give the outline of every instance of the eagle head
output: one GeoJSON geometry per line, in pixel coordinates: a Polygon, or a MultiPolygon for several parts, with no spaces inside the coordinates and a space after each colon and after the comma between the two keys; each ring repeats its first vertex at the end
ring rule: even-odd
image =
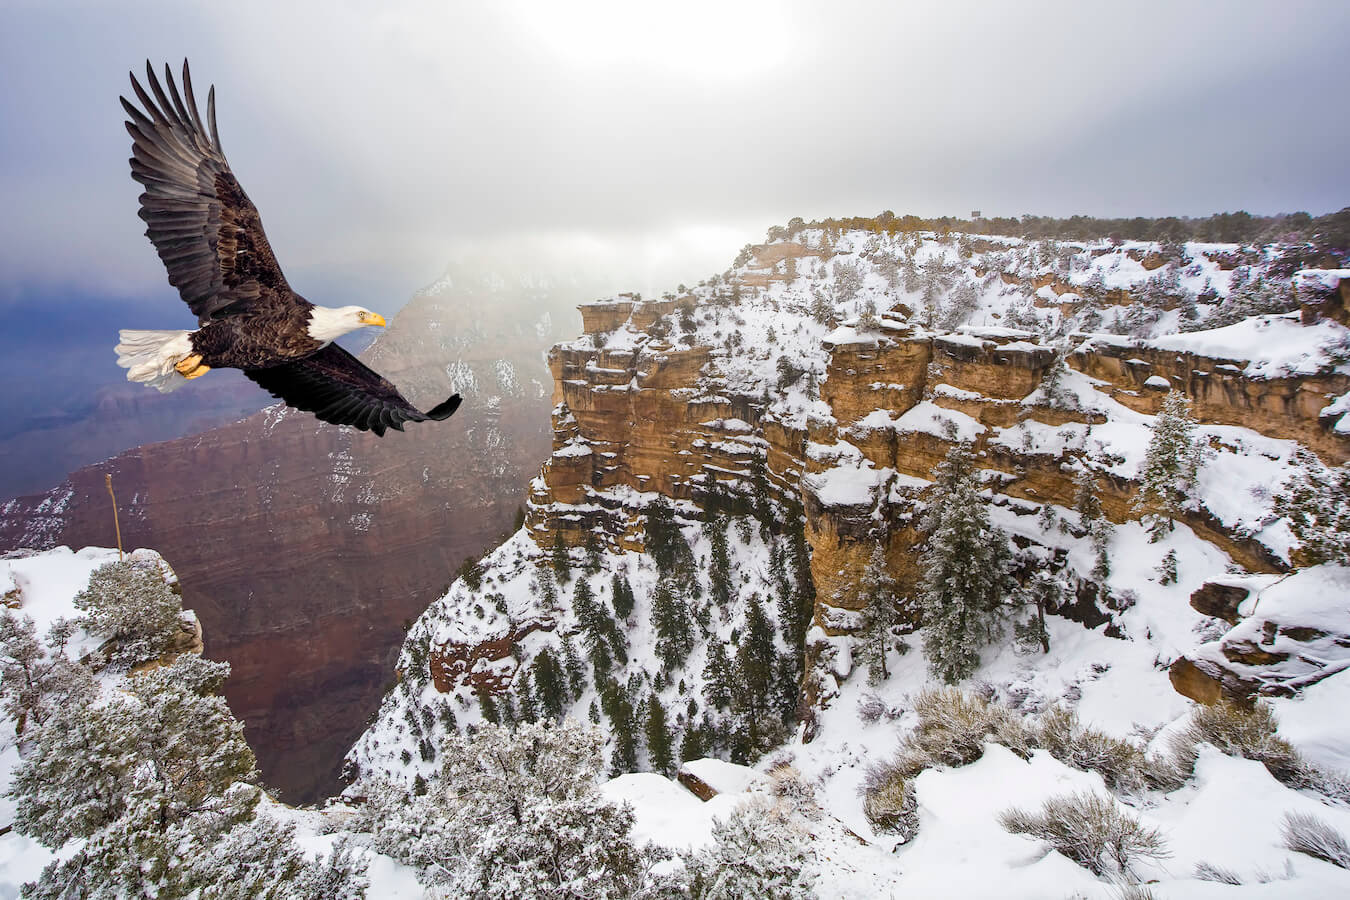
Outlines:
{"type": "Polygon", "coordinates": [[[313,339],[326,343],[359,328],[369,326],[383,326],[387,324],[383,316],[359,306],[348,306],[333,308],[314,306],[310,312],[308,332],[313,339]]]}

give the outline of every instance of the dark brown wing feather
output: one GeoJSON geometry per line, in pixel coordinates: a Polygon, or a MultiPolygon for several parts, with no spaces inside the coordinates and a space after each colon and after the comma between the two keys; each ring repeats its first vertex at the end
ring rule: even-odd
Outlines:
{"type": "Polygon", "coordinates": [[[402,430],[404,422],[447,419],[461,404],[458,393],[425,414],[412,406],[389,381],[367,367],[338,345],[330,344],[316,353],[295,362],[263,369],[244,369],[245,375],[291,407],[314,413],[318,419],[334,424],[353,426],[361,430],[371,430],[382,436],[387,428],[402,430]]]}
{"type": "Polygon", "coordinates": [[[125,124],[133,139],[132,177],[144,186],[139,216],[148,224],[147,232],[167,270],[169,280],[201,323],[262,303],[297,303],[272,253],[257,211],[231,172],[218,140],[213,87],[208,95],[207,128],[203,124],[193,93],[187,61],[183,63],[181,95],[169,69],[165,67],[166,92],[147,61],[148,92],[132,75],[131,86],[143,109],[120,97],[129,119],[125,124]]]}

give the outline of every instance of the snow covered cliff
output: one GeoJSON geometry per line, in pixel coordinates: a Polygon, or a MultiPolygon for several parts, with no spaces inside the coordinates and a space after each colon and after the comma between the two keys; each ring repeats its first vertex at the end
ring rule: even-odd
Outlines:
{"type": "MultiPolygon", "coordinates": [[[[582,307],[584,336],[552,350],[554,452],[533,484],[525,527],[457,579],[407,634],[396,687],[348,759],[354,776],[435,777],[443,735],[481,724],[574,716],[604,727],[612,771],[675,773],[680,761],[709,757],[801,772],[824,808],[868,844],[903,847],[856,864],[921,894],[981,896],[976,883],[1008,883],[1008,895],[1043,896],[1048,887],[1099,895],[1097,877],[1055,853],[1030,866],[1035,845],[998,824],[998,811],[1069,790],[1114,790],[1110,776],[1072,761],[1041,736],[985,753],[948,772],[927,768],[910,783],[919,836],[887,830],[863,803],[879,789],[874,770],[926,724],[918,699],[937,671],[958,674],[959,687],[1034,724],[1055,710],[1071,710],[1088,730],[1144,753],[1163,755],[1194,709],[1169,680],[1169,666],[1200,662],[1232,624],[1190,601],[1213,580],[1244,572],[1273,580],[1301,566],[1311,531],[1283,490],[1300,478],[1325,482],[1350,456],[1350,333],[1345,312],[1346,282],[1320,272],[1283,272],[1284,247],[1040,240],[813,226],[744,252],[737,267],[657,300],[625,294],[582,307]],[[976,498],[968,516],[993,553],[986,632],[936,640],[934,606],[945,595],[933,572],[961,569],[937,551],[958,496],[976,498]],[[977,834],[984,849],[967,885],[943,892],[959,843],[977,834]],[[966,662],[935,671],[933,657],[955,644],[966,662]],[[1167,458],[1158,448],[1170,428],[1180,435],[1167,458]]],[[[1243,777],[1273,810],[1313,808],[1344,829],[1344,811],[1308,785],[1200,751],[1181,780],[1127,798],[1143,818],[1172,834],[1176,866],[1130,871],[1175,883],[1179,895],[1207,896],[1196,865],[1242,867],[1241,881],[1311,878],[1300,891],[1340,882],[1327,863],[1302,861],[1286,872],[1278,820],[1238,830],[1229,849],[1203,837],[1232,811],[1222,779],[1243,777]]],[[[1326,771],[1344,768],[1347,734],[1330,720],[1299,733],[1347,689],[1336,676],[1274,703],[1282,734],[1326,771]]],[[[1341,604],[1326,578],[1306,575],[1318,603],[1341,604]]]]}

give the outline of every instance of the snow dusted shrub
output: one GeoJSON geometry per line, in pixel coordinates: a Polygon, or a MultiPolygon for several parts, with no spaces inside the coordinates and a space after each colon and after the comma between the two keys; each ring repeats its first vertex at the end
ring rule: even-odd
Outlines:
{"type": "Polygon", "coordinates": [[[1194,877],[1199,880],[1234,885],[1240,885],[1244,883],[1234,871],[1202,861],[1196,864],[1193,871],[1194,877]]]}
{"type": "Polygon", "coordinates": [[[297,894],[317,900],[361,900],[365,897],[369,882],[366,872],[367,866],[364,860],[358,856],[349,838],[340,838],[334,845],[332,853],[305,868],[296,882],[297,894]]]}
{"type": "MultiPolygon", "coordinates": [[[[344,841],[336,843],[333,853],[310,862],[294,840],[295,825],[280,822],[265,814],[235,826],[210,847],[189,857],[185,868],[192,873],[192,882],[201,886],[195,900],[362,900],[368,887],[365,861],[356,857],[344,841]]],[[[161,892],[156,899],[179,895],[161,892]]]]}
{"type": "Polygon", "coordinates": [[[820,810],[814,786],[802,778],[800,771],[789,763],[774,765],[768,772],[771,794],[790,810],[797,812],[809,819],[819,818],[820,810]]]}
{"type": "Polygon", "coordinates": [[[424,796],[414,796],[405,786],[376,780],[362,784],[367,806],[354,818],[353,829],[370,831],[374,848],[419,869],[419,879],[449,896],[483,898],[620,898],[634,896],[643,885],[648,864],[658,856],[637,846],[631,836],[633,809],[607,802],[596,788],[604,766],[601,732],[568,719],[559,724],[535,723],[513,728],[484,724],[474,735],[449,734],[441,748],[442,765],[438,778],[429,783],[424,796]]]}
{"type": "Polygon", "coordinates": [[[1282,830],[1285,845],[1288,849],[1324,860],[1342,868],[1350,869],[1350,847],[1341,833],[1323,820],[1309,814],[1286,813],[1282,830]]]}
{"type": "Polygon", "coordinates": [[[976,761],[982,757],[986,740],[999,743],[1025,757],[1031,749],[1030,736],[1020,716],[997,704],[976,695],[951,688],[925,690],[915,698],[914,707],[920,722],[902,745],[897,761],[908,760],[904,768],[906,775],[911,776],[933,765],[962,766],[976,761]]]}
{"type": "Polygon", "coordinates": [[[889,705],[878,694],[871,692],[864,692],[860,697],[857,707],[859,719],[867,724],[874,724],[882,719],[893,720],[900,717],[901,711],[889,705]]]}
{"type": "Polygon", "coordinates": [[[865,816],[876,831],[894,833],[907,843],[917,833],[919,824],[916,791],[912,781],[893,769],[882,766],[869,771],[864,785],[863,796],[863,807],[865,816]]]}
{"type": "Polygon", "coordinates": [[[167,649],[178,631],[182,600],[167,586],[159,566],[124,560],[103,565],[92,573],[88,586],[74,597],[74,606],[86,613],[81,622],[91,634],[100,635],[113,641],[108,658],[112,664],[130,666],[157,657],[167,649]]]}
{"type": "Polygon", "coordinates": [[[768,900],[807,900],[816,896],[813,890],[815,879],[809,847],[809,836],[782,805],[761,797],[744,802],[728,817],[713,824],[713,844],[700,850],[681,854],[682,868],[659,885],[655,895],[662,898],[692,898],[696,900],[742,900],[747,897],[768,900]]]}
{"type": "Polygon", "coordinates": [[[128,679],[125,688],[101,703],[92,698],[55,707],[50,718],[33,730],[29,752],[16,770],[10,795],[16,802],[14,828],[56,851],[71,841],[84,841],[77,851],[54,860],[27,891],[27,896],[109,898],[152,896],[166,900],[194,895],[200,898],[310,898],[294,885],[310,865],[293,841],[292,831],[254,813],[260,798],[253,755],[244,740],[242,727],[216,692],[230,668],[187,653],[167,665],[128,679]]]}
{"type": "Polygon", "coordinates": [[[1171,790],[1181,786],[1185,776],[1170,760],[1151,757],[1133,743],[1081,725],[1072,711],[1057,707],[1042,714],[1034,726],[1034,742],[1066,765],[1085,771],[1100,773],[1109,789],[1129,794],[1137,794],[1148,788],[1171,790]]]}
{"type": "Polygon", "coordinates": [[[0,616],[0,703],[6,714],[15,721],[16,735],[22,736],[29,724],[38,725],[45,721],[56,707],[86,702],[95,690],[93,677],[86,667],[70,659],[64,649],[78,624],[67,620],[59,620],[51,626],[43,642],[38,641],[35,622],[28,615],[20,619],[6,609],[0,616]]]}
{"type": "Polygon", "coordinates": [[[1299,787],[1301,778],[1310,768],[1295,748],[1276,734],[1277,722],[1268,704],[1256,703],[1250,709],[1229,701],[1197,707],[1193,710],[1190,725],[1176,737],[1174,751],[1180,763],[1189,769],[1193,767],[1197,744],[1207,743],[1226,754],[1261,762],[1280,781],[1299,787]]]}
{"type": "Polygon", "coordinates": [[[1056,850],[1099,876],[1111,874],[1130,877],[1132,864],[1140,858],[1161,859],[1170,855],[1164,837],[1158,830],[1145,826],[1136,818],[1122,811],[1113,798],[1092,792],[1083,792],[1055,796],[1046,800],[1039,812],[1031,813],[1015,808],[1004,811],[999,818],[1002,826],[1013,833],[1028,834],[1046,841],[1056,850]]]}

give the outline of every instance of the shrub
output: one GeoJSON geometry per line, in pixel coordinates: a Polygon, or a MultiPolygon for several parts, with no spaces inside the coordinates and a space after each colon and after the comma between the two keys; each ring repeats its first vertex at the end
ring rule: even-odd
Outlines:
{"type": "Polygon", "coordinates": [[[717,900],[725,898],[753,897],[765,900],[806,900],[814,895],[815,876],[809,837],[800,826],[765,798],[746,802],[713,826],[713,842],[704,848],[680,854],[684,866],[658,887],[657,896],[717,900]]]}
{"type": "Polygon", "coordinates": [[[1277,780],[1297,786],[1301,776],[1308,768],[1294,747],[1275,734],[1277,722],[1268,705],[1260,702],[1249,708],[1227,702],[1199,706],[1194,710],[1190,725],[1179,736],[1175,748],[1182,764],[1189,768],[1195,757],[1194,745],[1206,742],[1226,754],[1262,762],[1277,780]]]}
{"type": "Polygon", "coordinates": [[[158,566],[141,564],[130,561],[106,563],[92,573],[87,587],[74,597],[74,606],[85,613],[81,622],[90,633],[106,638],[113,642],[108,652],[109,661],[116,665],[130,666],[157,657],[169,647],[178,630],[181,599],[169,589],[158,566]]]}
{"type": "Polygon", "coordinates": [[[914,701],[915,710],[919,717],[919,725],[902,746],[901,754],[912,761],[903,774],[911,776],[932,765],[962,766],[978,760],[983,754],[985,742],[989,740],[1002,744],[1022,756],[1027,756],[1031,748],[1028,731],[1018,715],[981,697],[950,688],[923,691],[914,701]]]}
{"type": "Polygon", "coordinates": [[[1200,880],[1233,885],[1242,885],[1243,881],[1236,873],[1231,870],[1202,861],[1195,865],[1193,874],[1196,879],[1200,880]]]}
{"type": "Polygon", "coordinates": [[[1055,796],[1047,799],[1038,813],[1030,813],[1013,807],[1000,815],[1000,823],[1011,832],[1031,835],[1046,841],[1056,850],[1099,876],[1115,873],[1128,877],[1132,863],[1141,858],[1160,859],[1170,855],[1163,834],[1121,810],[1113,798],[1091,792],[1055,796]]]}
{"type": "Polygon", "coordinates": [[[1111,790],[1135,794],[1147,788],[1173,790],[1181,786],[1186,776],[1171,760],[1151,757],[1135,744],[1094,729],[1081,727],[1073,711],[1056,707],[1044,713],[1034,727],[1034,742],[1063,763],[1077,769],[1098,772],[1111,790]]]}
{"type": "Polygon", "coordinates": [[[1284,843],[1288,849],[1324,860],[1342,868],[1350,869],[1350,847],[1341,833],[1324,821],[1308,814],[1286,813],[1283,824],[1284,843]]]}
{"type": "Polygon", "coordinates": [[[912,780],[883,767],[870,770],[864,789],[864,813],[875,831],[897,833],[907,843],[918,831],[917,795],[912,780]]]}

